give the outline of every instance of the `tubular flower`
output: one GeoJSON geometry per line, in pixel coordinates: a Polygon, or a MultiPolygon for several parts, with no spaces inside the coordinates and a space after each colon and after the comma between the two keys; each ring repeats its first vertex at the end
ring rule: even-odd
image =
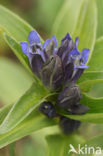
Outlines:
{"type": "Polygon", "coordinates": [[[39,36],[35,30],[34,30],[32,31],[31,31],[28,37],[28,42],[21,42],[21,48],[24,54],[28,57],[30,65],[31,68],[33,72],[43,83],[45,87],[52,91],[59,91],[59,95],[55,101],[55,106],[50,102],[44,102],[40,105],[39,110],[42,113],[50,118],[55,117],[60,117],[60,124],[59,124],[62,130],[65,134],[69,134],[70,133],[79,127],[80,123],[79,121],[73,120],[65,117],[57,113],[56,109],[59,108],[59,109],[63,109],[70,114],[82,114],[86,113],[89,109],[88,107],[81,104],[79,104],[81,97],[82,99],[80,88],[75,84],[76,82],[80,77],[84,70],[88,68],[86,64],[88,59],[89,53],[89,49],[83,49],[81,53],[78,49],[79,38],[77,37],[74,43],[71,37],[67,32],[67,35],[61,40],[61,44],[57,47],[57,41],[55,36],[54,36],[50,39],[48,39],[42,44],[39,36]]]}
{"type": "Polygon", "coordinates": [[[87,49],[83,49],[83,50],[80,54],[80,52],[78,49],[78,44],[79,40],[77,37],[74,42],[68,33],[61,41],[61,43],[59,47],[57,49],[57,41],[55,36],[54,35],[51,39],[47,39],[44,43],[45,44],[41,44],[39,35],[38,35],[36,31],[33,30],[29,35],[28,38],[29,44],[26,42],[21,42],[21,47],[24,54],[28,57],[32,71],[40,78],[46,87],[51,89],[52,90],[56,90],[62,86],[63,84],[66,85],[68,81],[69,82],[73,81],[75,82],[80,76],[86,67],[87,68],[89,67],[85,65],[87,61],[89,53],[89,50],[87,49]]]}
{"type": "Polygon", "coordinates": [[[54,105],[50,102],[43,102],[41,106],[39,108],[40,113],[41,112],[50,118],[57,117],[58,116],[55,109],[54,105]]]}

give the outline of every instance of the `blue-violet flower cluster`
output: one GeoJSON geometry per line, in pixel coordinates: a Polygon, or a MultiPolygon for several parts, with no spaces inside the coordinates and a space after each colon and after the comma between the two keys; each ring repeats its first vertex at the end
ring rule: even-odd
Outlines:
{"type": "Polygon", "coordinates": [[[86,64],[89,54],[89,49],[83,49],[81,53],[78,49],[79,38],[77,37],[74,43],[71,37],[67,32],[67,35],[61,40],[61,44],[57,47],[57,40],[55,36],[54,36],[50,39],[48,39],[42,44],[39,36],[35,30],[34,30],[29,33],[28,39],[29,43],[25,42],[21,42],[21,47],[24,54],[28,57],[30,64],[32,70],[37,77],[42,81],[45,86],[46,87],[52,91],[58,91],[59,93],[58,97],[56,101],[54,106],[51,102],[45,102],[41,105],[39,109],[41,112],[49,117],[54,117],[59,116],[60,118],[60,126],[64,132],[65,133],[67,134],[78,128],[80,124],[80,122],[75,120],[72,120],[68,118],[61,116],[60,115],[56,113],[56,108],[64,109],[66,111],[70,114],[83,114],[87,112],[89,108],[86,106],[79,104],[79,102],[81,98],[81,94],[80,89],[78,85],[76,85],[76,82],[80,77],[84,70],[89,67],[86,64]]]}

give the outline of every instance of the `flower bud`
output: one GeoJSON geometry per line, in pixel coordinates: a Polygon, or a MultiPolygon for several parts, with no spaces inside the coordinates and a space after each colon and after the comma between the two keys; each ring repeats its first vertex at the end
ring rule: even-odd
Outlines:
{"type": "Polygon", "coordinates": [[[33,54],[30,62],[31,68],[34,74],[35,72],[36,75],[37,76],[40,78],[40,73],[44,62],[41,56],[37,54],[34,55],[33,54]]]}
{"type": "Polygon", "coordinates": [[[81,104],[76,104],[72,106],[71,105],[71,109],[69,109],[69,113],[77,115],[79,115],[87,113],[89,109],[89,107],[81,104]]]}
{"type": "Polygon", "coordinates": [[[80,121],[75,120],[62,116],[61,116],[59,125],[64,134],[67,135],[71,133],[77,129],[78,129],[81,123],[80,121]]]}
{"type": "Polygon", "coordinates": [[[58,97],[57,104],[60,108],[68,109],[72,107],[70,106],[73,106],[79,102],[81,98],[80,88],[76,85],[74,83],[73,85],[66,88],[60,93],[58,97]]]}
{"type": "Polygon", "coordinates": [[[50,118],[56,117],[57,115],[55,108],[52,103],[48,102],[44,102],[40,105],[39,110],[39,111],[50,118]]]}
{"type": "Polygon", "coordinates": [[[49,44],[46,46],[45,51],[49,58],[53,53],[55,48],[55,43],[53,39],[50,43],[49,41],[49,44]]]}
{"type": "Polygon", "coordinates": [[[53,56],[51,56],[49,60],[45,63],[44,63],[41,73],[41,78],[43,82],[43,83],[48,89],[52,90],[56,90],[60,88],[62,84],[63,78],[63,72],[61,58],[60,60],[59,56],[55,55],[53,56]]]}

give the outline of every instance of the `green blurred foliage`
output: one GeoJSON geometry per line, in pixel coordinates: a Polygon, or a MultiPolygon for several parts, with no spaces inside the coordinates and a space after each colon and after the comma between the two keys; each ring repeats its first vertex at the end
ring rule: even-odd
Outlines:
{"type": "Polygon", "coordinates": [[[12,11],[18,14],[27,21],[35,28],[41,32],[42,33],[44,33],[44,38],[46,33],[47,37],[48,36],[50,35],[53,24],[56,17],[59,11],[63,4],[66,0],[5,0],[7,1],[1,0],[0,3],[1,4],[2,4],[6,7],[10,9],[12,9],[12,11]]]}
{"type": "Polygon", "coordinates": [[[103,37],[103,0],[96,0],[98,12],[98,25],[97,34],[97,38],[101,37],[102,35],[103,37]]]}
{"type": "Polygon", "coordinates": [[[18,99],[31,85],[33,81],[33,80],[29,75],[25,69],[18,63],[16,63],[13,61],[12,61],[9,59],[2,57],[0,57],[0,100],[5,104],[11,104],[18,100],[18,99]]]}

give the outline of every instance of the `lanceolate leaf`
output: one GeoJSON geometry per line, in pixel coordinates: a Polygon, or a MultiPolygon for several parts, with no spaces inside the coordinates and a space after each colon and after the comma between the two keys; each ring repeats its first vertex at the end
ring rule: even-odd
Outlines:
{"type": "MultiPolygon", "coordinates": [[[[80,103],[85,105],[88,106],[89,106],[90,110],[89,109],[88,113],[103,113],[103,98],[94,98],[89,96],[85,94],[83,94],[82,97],[81,101],[80,102],[80,103]]],[[[82,118],[84,116],[83,114],[82,118]]]]}
{"type": "Polygon", "coordinates": [[[52,119],[48,119],[48,118],[40,114],[38,110],[37,111],[33,111],[28,117],[17,126],[15,128],[8,132],[4,134],[0,135],[0,148],[1,148],[21,138],[32,133],[33,132],[34,132],[43,128],[56,125],[56,121],[52,119]]]}
{"type": "Polygon", "coordinates": [[[33,15],[31,16],[33,16],[35,20],[30,22],[33,22],[31,23],[37,26],[35,27],[39,27],[42,26],[43,30],[44,30],[49,34],[51,31],[52,26],[54,22],[56,16],[60,9],[64,3],[65,0],[64,1],[62,0],[47,0],[45,3],[45,0],[39,0],[37,5],[37,9],[35,10],[35,14],[33,11],[33,15]]]}
{"type": "Polygon", "coordinates": [[[87,71],[90,71],[88,72],[92,71],[99,72],[103,72],[103,37],[101,37],[101,38],[97,40],[94,48],[93,54],[90,60],[89,65],[90,69],[89,67],[87,71]]]}
{"type": "Polygon", "coordinates": [[[81,8],[81,9],[78,20],[75,31],[74,31],[73,35],[74,37],[78,36],[80,40],[79,43],[79,49],[82,50],[83,48],[87,48],[91,50],[90,51],[88,62],[89,62],[90,59],[92,54],[92,51],[94,47],[96,36],[97,20],[97,11],[96,4],[94,0],[83,0],[84,3],[83,4],[81,8]]]}
{"type": "Polygon", "coordinates": [[[12,106],[13,105],[9,105],[7,106],[6,106],[0,109],[0,124],[1,124],[6,116],[10,110],[12,106]]]}
{"type": "Polygon", "coordinates": [[[103,124],[103,113],[89,113],[91,114],[79,115],[66,115],[65,113],[65,116],[70,118],[73,119],[81,121],[86,123],[90,123],[103,124]]]}
{"type": "Polygon", "coordinates": [[[78,83],[80,83],[83,90],[84,89],[85,91],[85,86],[90,88],[91,85],[92,89],[90,92],[90,95],[97,97],[101,97],[103,96],[102,91],[103,93],[103,84],[102,79],[103,81],[103,65],[102,61],[103,55],[103,37],[101,37],[101,38],[97,40],[94,48],[93,54],[91,58],[89,63],[89,67],[84,73],[79,80],[78,83]]]}
{"type": "Polygon", "coordinates": [[[103,72],[102,71],[98,72],[100,71],[85,71],[82,75],[78,81],[78,83],[84,82],[90,80],[98,80],[103,79],[103,72]]]}
{"type": "Polygon", "coordinates": [[[87,81],[85,80],[90,80],[103,79],[103,59],[102,61],[103,57],[103,37],[100,38],[96,41],[95,46],[93,52],[93,54],[90,60],[88,66],[89,64],[89,68],[87,69],[86,70],[82,75],[78,82],[87,81]]]}
{"type": "Polygon", "coordinates": [[[6,117],[0,127],[0,134],[10,131],[12,129],[27,117],[38,105],[44,101],[47,96],[49,96],[49,94],[47,90],[41,85],[37,83],[34,83],[30,89],[19,99],[17,103],[15,103],[6,117]]]}
{"type": "Polygon", "coordinates": [[[19,43],[15,40],[6,34],[4,34],[4,38],[6,42],[10,47],[18,58],[21,62],[27,69],[30,73],[32,73],[30,67],[29,68],[29,63],[28,59],[23,53],[21,49],[20,43],[19,43]]]}
{"type": "Polygon", "coordinates": [[[69,1],[65,1],[64,4],[59,13],[57,16],[56,20],[55,20],[52,32],[54,35],[55,33],[59,41],[64,37],[64,34],[65,36],[67,32],[71,34],[72,35],[76,27],[77,21],[78,20],[81,6],[82,6],[83,0],[67,0],[69,1]]]}
{"type": "Polygon", "coordinates": [[[12,37],[17,41],[27,41],[29,32],[33,30],[33,27],[32,27],[27,23],[19,17],[7,9],[0,5],[0,27],[5,31],[12,37]]]}
{"type": "Polygon", "coordinates": [[[99,79],[101,80],[98,79],[96,80],[89,80],[79,83],[80,88],[82,92],[86,93],[89,92],[92,87],[96,84],[103,83],[103,79],[99,79]]]}
{"type": "Polygon", "coordinates": [[[88,95],[92,97],[90,98],[94,97],[98,98],[102,98],[103,96],[103,79],[98,79],[94,80],[87,80],[86,82],[86,80],[80,83],[79,84],[80,87],[82,91],[82,93],[86,93],[88,95]]]}
{"type": "Polygon", "coordinates": [[[101,37],[102,35],[103,37],[103,16],[102,18],[103,10],[103,1],[101,0],[96,0],[98,12],[98,21],[97,34],[97,38],[101,37]]]}

